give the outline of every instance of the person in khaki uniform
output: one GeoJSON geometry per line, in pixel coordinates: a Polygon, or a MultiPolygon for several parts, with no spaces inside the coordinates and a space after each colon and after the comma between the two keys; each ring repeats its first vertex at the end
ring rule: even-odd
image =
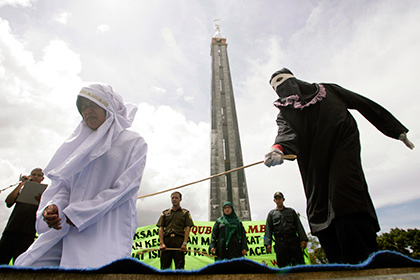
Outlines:
{"type": "Polygon", "coordinates": [[[163,211],[157,223],[159,230],[159,237],[161,256],[160,255],[161,265],[161,269],[166,269],[170,268],[173,259],[175,264],[175,269],[184,269],[185,265],[185,253],[189,235],[191,229],[194,225],[190,214],[188,210],[181,207],[180,203],[182,200],[182,194],[179,192],[175,192],[171,194],[172,207],[163,211]],[[176,250],[170,250],[172,249],[178,249],[176,250]]]}

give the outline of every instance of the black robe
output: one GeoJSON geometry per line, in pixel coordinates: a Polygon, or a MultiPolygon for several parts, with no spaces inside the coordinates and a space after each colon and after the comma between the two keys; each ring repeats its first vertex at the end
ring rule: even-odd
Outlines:
{"type": "Polygon", "coordinates": [[[328,227],[332,219],[354,213],[367,213],[373,218],[376,230],[380,230],[375,210],[369,194],[361,163],[359,131],[355,120],[347,109],[356,109],[379,130],[387,136],[397,139],[400,134],[409,131],[395,117],[380,105],[360,95],[333,84],[322,84],[327,92],[325,98],[302,109],[296,109],[292,106],[281,107],[277,118],[278,132],[275,142],[283,147],[285,154],[296,154],[307,200],[307,214],[312,234],[314,234],[328,227]]]}

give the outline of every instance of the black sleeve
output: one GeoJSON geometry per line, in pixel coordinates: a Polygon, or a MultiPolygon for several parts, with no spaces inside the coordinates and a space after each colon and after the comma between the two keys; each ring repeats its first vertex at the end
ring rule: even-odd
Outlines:
{"type": "Polygon", "coordinates": [[[156,225],[158,227],[165,227],[165,217],[163,213],[162,212],[161,216],[160,216],[158,221],[156,225]]]}
{"type": "Polygon", "coordinates": [[[281,111],[280,111],[277,117],[276,122],[278,126],[278,132],[275,140],[275,144],[277,144],[281,145],[284,149],[284,154],[295,154],[297,155],[299,150],[296,144],[296,134],[293,130],[289,125],[282,115],[281,111]]]}
{"type": "Polygon", "coordinates": [[[303,226],[301,222],[299,217],[295,211],[293,211],[295,217],[298,234],[300,241],[308,241],[308,239],[303,226]]]}
{"type": "Polygon", "coordinates": [[[242,230],[241,236],[241,240],[242,250],[247,250],[248,252],[248,248],[247,241],[246,232],[242,223],[242,222],[240,223],[241,227],[241,232],[242,230]]]}
{"type": "Polygon", "coordinates": [[[272,224],[273,224],[271,214],[270,216],[271,210],[267,217],[266,222],[265,232],[264,241],[264,245],[267,246],[272,244],[272,233],[273,235],[272,224]]]}
{"type": "Polygon", "coordinates": [[[211,243],[209,248],[217,248],[217,242],[219,238],[219,224],[217,220],[216,221],[214,224],[211,237],[211,243]]]}
{"type": "Polygon", "coordinates": [[[408,132],[408,129],[397,120],[390,112],[380,105],[373,101],[363,96],[343,88],[335,84],[327,84],[323,86],[325,86],[340,97],[347,105],[349,109],[355,109],[360,113],[372,124],[385,135],[392,138],[397,139],[401,133],[408,132]]]}

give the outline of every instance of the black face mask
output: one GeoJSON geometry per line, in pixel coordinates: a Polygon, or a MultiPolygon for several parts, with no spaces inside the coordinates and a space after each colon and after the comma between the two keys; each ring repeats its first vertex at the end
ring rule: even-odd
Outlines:
{"type": "Polygon", "coordinates": [[[300,90],[296,79],[294,78],[289,78],[276,88],[276,92],[279,97],[281,98],[285,98],[292,95],[299,95],[300,97],[300,90]]]}

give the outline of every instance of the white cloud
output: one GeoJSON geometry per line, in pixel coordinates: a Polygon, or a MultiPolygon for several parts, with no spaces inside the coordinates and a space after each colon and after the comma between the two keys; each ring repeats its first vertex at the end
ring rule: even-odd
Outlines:
{"type": "Polygon", "coordinates": [[[165,89],[161,87],[156,86],[152,86],[153,91],[159,94],[163,94],[166,93],[166,89],[165,89]]]}
{"type": "Polygon", "coordinates": [[[0,0],[0,7],[8,5],[18,7],[16,6],[26,7],[30,7],[38,0],[0,0]]]}
{"type": "MultiPolygon", "coordinates": [[[[22,173],[28,174],[35,166],[43,167],[63,140],[70,134],[71,130],[79,120],[74,104],[76,95],[75,86],[80,85],[80,61],[79,57],[70,51],[64,42],[57,40],[47,43],[44,52],[44,56],[38,61],[34,60],[34,55],[28,50],[24,42],[19,42],[11,31],[6,20],[0,19],[0,54],[1,64],[6,70],[0,78],[0,86],[2,90],[2,96],[5,107],[0,113],[0,149],[2,156],[2,166],[9,166],[6,171],[11,173],[2,174],[0,181],[1,186],[9,185],[17,180],[17,174],[22,173]]],[[[0,205],[1,212],[5,211],[4,204],[0,205]]],[[[2,192],[0,200],[7,194],[2,192]]]]}
{"type": "MultiPolygon", "coordinates": [[[[28,71],[27,65],[31,66],[35,62],[32,54],[24,49],[24,45],[20,42],[12,35],[10,25],[9,27],[9,22],[0,18],[0,48],[1,46],[0,58],[2,61],[1,67],[8,70],[7,73],[11,71],[20,71],[18,70],[28,71]]],[[[7,75],[6,79],[14,76],[12,75],[7,75]]]]}
{"type": "Polygon", "coordinates": [[[41,61],[37,63],[36,67],[36,74],[41,81],[52,83],[56,85],[66,83],[64,84],[71,83],[75,81],[68,79],[72,79],[76,75],[80,73],[81,69],[80,55],[71,50],[65,42],[61,40],[53,40],[48,43],[44,50],[44,55],[41,61]]]}
{"type": "Polygon", "coordinates": [[[184,95],[184,92],[182,88],[178,88],[176,91],[177,95],[180,97],[184,95]]]}
{"type": "Polygon", "coordinates": [[[62,24],[66,24],[68,20],[68,19],[71,15],[71,13],[67,12],[63,12],[61,13],[54,18],[57,21],[62,24]]]}
{"type": "MultiPolygon", "coordinates": [[[[139,195],[149,194],[186,184],[209,176],[209,156],[208,152],[210,131],[208,123],[196,123],[186,120],[184,116],[167,106],[156,107],[145,103],[141,103],[135,120],[132,129],[138,131],[145,139],[149,147],[148,151],[146,169],[140,189],[139,195]]],[[[193,209],[192,216],[198,220],[207,220],[208,205],[200,203],[208,200],[208,183],[204,182],[199,184],[186,187],[179,190],[183,195],[184,202],[187,208],[193,209]],[[201,197],[199,202],[195,199],[201,197]]],[[[139,200],[137,206],[139,210],[139,222],[143,225],[156,223],[161,211],[170,207],[170,192],[155,196],[139,200]],[[143,214],[148,212],[152,217],[143,214]]]]}
{"type": "Polygon", "coordinates": [[[108,26],[110,25],[102,24],[97,27],[97,31],[101,33],[105,33],[105,32],[109,31],[110,27],[108,26]]]}
{"type": "Polygon", "coordinates": [[[171,29],[166,27],[165,27],[161,29],[161,34],[167,46],[172,47],[176,47],[177,44],[175,38],[171,29]]]}

